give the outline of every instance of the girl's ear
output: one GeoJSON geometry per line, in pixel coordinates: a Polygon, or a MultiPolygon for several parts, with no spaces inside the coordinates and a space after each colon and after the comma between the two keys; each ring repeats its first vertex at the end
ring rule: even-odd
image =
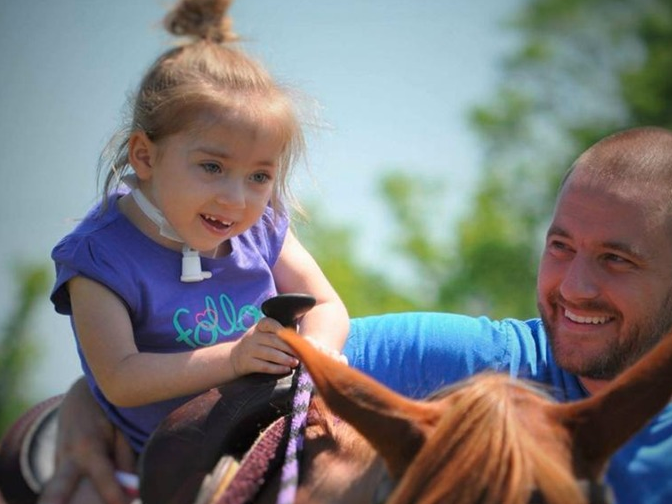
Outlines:
{"type": "Polygon", "coordinates": [[[141,180],[147,180],[151,178],[152,170],[156,156],[156,146],[147,136],[144,131],[136,131],[131,134],[128,143],[128,156],[129,162],[133,168],[137,176],[141,180]]]}

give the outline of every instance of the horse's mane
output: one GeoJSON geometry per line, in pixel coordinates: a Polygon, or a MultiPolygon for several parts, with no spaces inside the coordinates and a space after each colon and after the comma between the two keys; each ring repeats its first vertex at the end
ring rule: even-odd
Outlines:
{"type": "Polygon", "coordinates": [[[333,440],[334,446],[338,446],[341,452],[348,452],[359,458],[363,458],[372,453],[372,449],[368,443],[362,443],[362,438],[352,426],[343,422],[331,411],[329,407],[319,395],[315,395],[312,400],[308,423],[313,429],[317,429],[320,435],[333,440]]]}
{"type": "Polygon", "coordinates": [[[557,462],[563,459],[547,452],[540,443],[539,429],[546,429],[548,424],[541,416],[544,410],[538,404],[551,401],[540,389],[520,380],[515,380],[503,375],[486,373],[470,379],[455,387],[442,391],[440,397],[450,397],[450,404],[435,433],[419,453],[400,482],[391,502],[417,502],[422,494],[422,504],[436,503],[525,504],[529,502],[533,491],[539,492],[548,504],[583,503],[585,499],[570,470],[557,462]]]}

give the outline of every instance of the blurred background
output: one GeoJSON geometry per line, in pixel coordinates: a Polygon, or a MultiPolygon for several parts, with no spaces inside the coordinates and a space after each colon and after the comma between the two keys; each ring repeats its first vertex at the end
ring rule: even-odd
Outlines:
{"type": "MultiPolygon", "coordinates": [[[[304,105],[316,113],[308,125],[309,159],[294,177],[296,191],[311,217],[297,229],[302,240],[318,260],[354,316],[406,310],[432,310],[524,318],[536,316],[534,289],[537,259],[559,179],[578,153],[599,138],[622,128],[646,124],[669,126],[672,121],[672,0],[341,0],[336,2],[257,0],[236,0],[231,13],[246,50],[260,59],[280,81],[301,94],[304,105]]],[[[147,66],[172,42],[159,23],[171,2],[156,0],[36,0],[0,2],[0,202],[0,307],[0,429],[34,401],[65,391],[80,372],[68,319],[55,313],[47,297],[54,277],[50,250],[97,199],[96,166],[100,152],[123,118],[126,102],[147,66]]]]}

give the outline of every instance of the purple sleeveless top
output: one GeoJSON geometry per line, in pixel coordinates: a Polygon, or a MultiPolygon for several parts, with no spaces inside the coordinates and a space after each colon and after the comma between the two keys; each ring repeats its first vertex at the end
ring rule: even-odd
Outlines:
{"type": "MultiPolygon", "coordinates": [[[[268,206],[259,222],[244,233],[231,239],[232,253],[222,259],[201,258],[203,270],[212,271],[213,277],[200,282],[184,283],[180,281],[182,253],[159,245],[139,231],[117,208],[118,195],[111,198],[108,208],[101,214],[98,207],[92,209],[83,221],[53,249],[52,254],[56,269],[56,281],[50,298],[59,314],[73,315],[66,283],[72,278],[80,275],[101,283],[118,295],[126,305],[133,325],[135,342],[140,352],[182,352],[238,338],[262,317],[260,307],[262,302],[277,293],[271,270],[277,261],[288,227],[288,219],[284,216],[278,216],[268,206]]],[[[168,413],[192,397],[185,397],[132,408],[117,407],[108,402],[97,385],[80,348],[77,344],[82,367],[92,391],[113,422],[120,427],[136,450],[140,451],[152,431],[168,413]]]]}

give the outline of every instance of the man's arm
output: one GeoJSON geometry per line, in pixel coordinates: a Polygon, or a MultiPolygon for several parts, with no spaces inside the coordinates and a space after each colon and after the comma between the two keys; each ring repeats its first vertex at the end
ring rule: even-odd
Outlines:
{"type": "Polygon", "coordinates": [[[56,465],[54,474],[41,493],[38,504],[73,504],[75,495],[92,504],[98,499],[100,503],[111,504],[127,504],[132,500],[124,491],[115,477],[115,471],[119,470],[135,472],[136,456],[122,434],[112,425],[94,399],[84,379],[80,378],[68,391],[59,410],[59,424],[56,449],[56,465]]]}

